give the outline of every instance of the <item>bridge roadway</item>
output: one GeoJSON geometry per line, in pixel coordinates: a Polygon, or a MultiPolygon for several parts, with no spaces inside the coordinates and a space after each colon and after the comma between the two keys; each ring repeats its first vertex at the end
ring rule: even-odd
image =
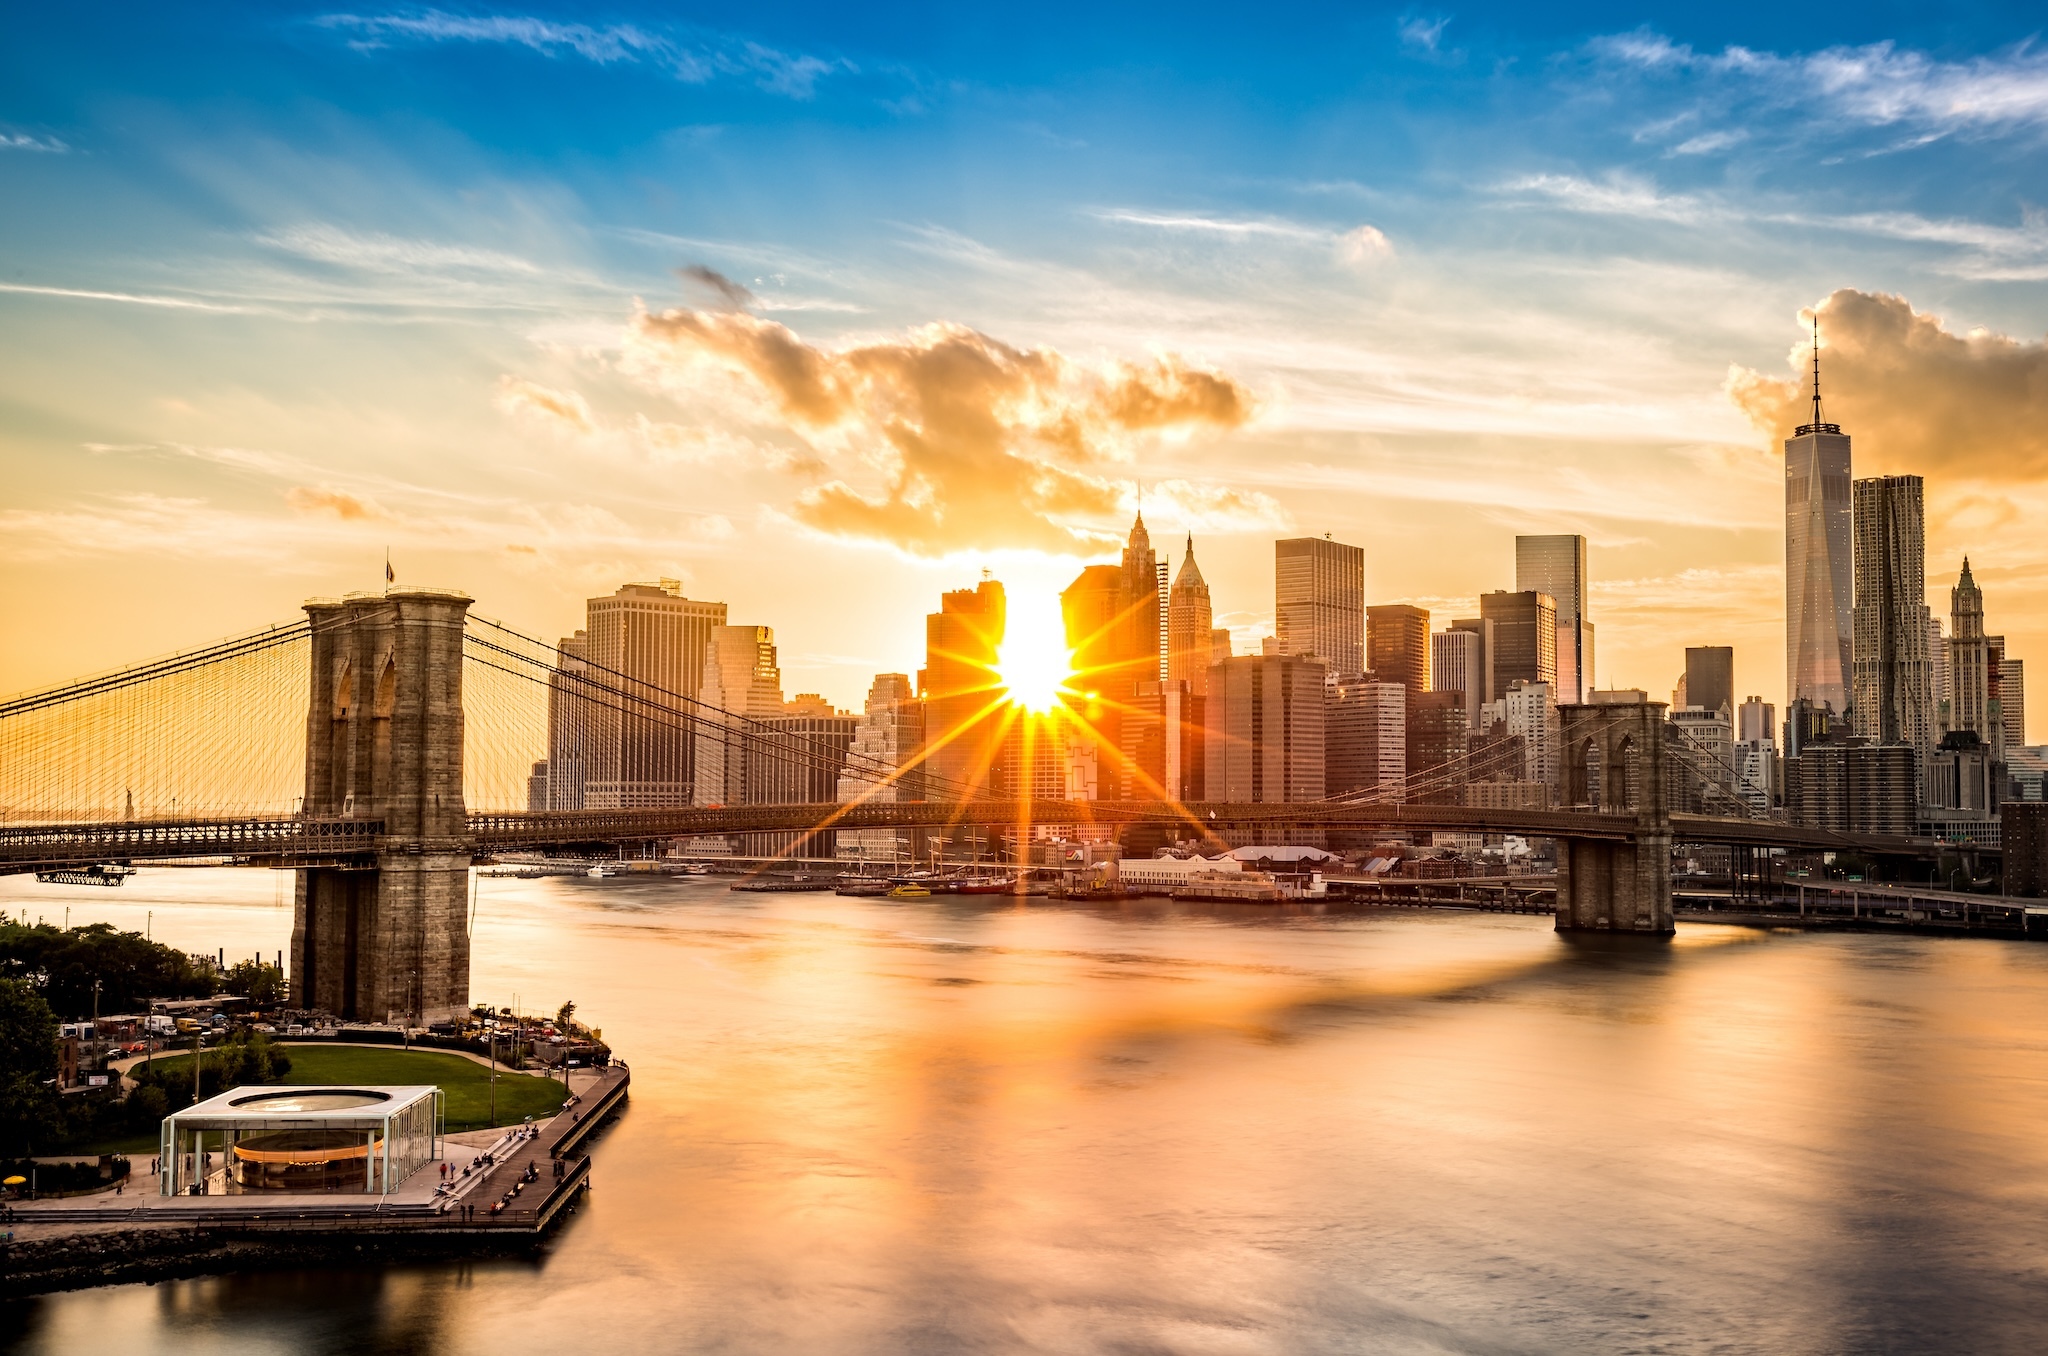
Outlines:
{"type": "MultiPolygon", "coordinates": [[[[1639,822],[1633,813],[1322,802],[1271,804],[1175,804],[1168,802],[989,801],[875,802],[853,806],[793,805],[522,813],[473,813],[466,816],[471,849],[480,857],[502,850],[606,847],[707,834],[872,828],[1161,823],[1232,833],[1317,829],[1466,831],[1617,842],[1635,838],[1639,822]]],[[[296,816],[247,816],[19,825],[0,828],[0,874],[87,864],[219,857],[275,866],[371,867],[384,847],[382,820],[296,816]]],[[[1886,855],[1933,856],[1946,846],[1934,839],[1846,834],[1762,821],[1676,814],[1669,817],[1674,842],[1808,851],[1852,851],[1886,855]]]]}

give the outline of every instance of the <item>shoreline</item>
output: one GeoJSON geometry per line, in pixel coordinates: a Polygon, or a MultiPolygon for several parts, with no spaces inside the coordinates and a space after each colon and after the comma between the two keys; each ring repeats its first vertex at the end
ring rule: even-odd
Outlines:
{"type": "Polygon", "coordinates": [[[158,1203],[114,1206],[108,1192],[60,1203],[23,1203],[0,1230],[12,1235],[0,1243],[0,1301],[91,1288],[248,1271],[463,1257],[519,1257],[539,1253],[592,1185],[591,1140],[615,1120],[628,1101],[630,1071],[617,1063],[584,1094],[584,1105],[565,1108],[512,1146],[464,1190],[479,1212],[465,1222],[451,1197],[395,1206],[388,1197],[355,1196],[267,1201],[254,1197],[148,1198],[158,1203]],[[541,1191],[513,1201],[497,1217],[483,1213],[483,1200],[516,1181],[531,1164],[541,1191]],[[549,1165],[561,1163],[559,1179],[549,1165]]]}

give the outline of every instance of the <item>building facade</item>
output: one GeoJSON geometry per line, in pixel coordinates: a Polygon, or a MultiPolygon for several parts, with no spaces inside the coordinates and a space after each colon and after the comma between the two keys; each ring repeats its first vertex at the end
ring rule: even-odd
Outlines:
{"type": "Polygon", "coordinates": [[[1281,654],[1319,657],[1332,672],[1348,677],[1365,672],[1364,550],[1324,538],[1283,539],[1276,542],[1275,599],[1276,638],[1281,654]]]}
{"type": "Polygon", "coordinates": [[[1325,722],[1325,781],[1327,793],[1333,796],[1370,793],[1376,798],[1394,802],[1404,799],[1408,764],[1406,738],[1408,689],[1402,683],[1380,681],[1375,675],[1354,679],[1340,678],[1328,688],[1325,722]]]}
{"type": "Polygon", "coordinates": [[[695,711],[690,703],[702,686],[705,649],[713,629],[726,623],[726,604],[685,599],[678,580],[664,579],[654,584],[636,583],[587,602],[583,666],[590,679],[610,695],[584,708],[589,734],[583,769],[583,807],[595,809],[665,808],[691,804],[695,786],[695,711]]]}
{"type": "Polygon", "coordinates": [[[1442,689],[1406,695],[1406,751],[1408,799],[1420,803],[1454,805],[1465,803],[1463,793],[1467,777],[1468,721],[1464,693],[1454,689],[1442,689]]]}
{"type": "Polygon", "coordinates": [[[1514,683],[1541,683],[1555,693],[1557,680],[1555,602],[1549,595],[1533,591],[1497,591],[1480,597],[1482,620],[1490,624],[1491,637],[1486,647],[1492,688],[1497,695],[1506,693],[1514,683]]]}
{"type": "Polygon", "coordinates": [[[695,795],[697,804],[735,806],[757,802],[749,788],[749,773],[760,765],[750,762],[749,749],[763,732],[758,722],[783,715],[784,706],[777,652],[772,627],[722,624],[711,629],[704,647],[695,733],[695,795]]]}
{"type": "Polygon", "coordinates": [[[1542,593],[1553,598],[1556,614],[1557,688],[1563,703],[1584,703],[1595,686],[1594,629],[1587,617],[1588,585],[1586,537],[1575,534],[1556,535],[1519,535],[1515,538],[1517,591],[1542,593]]]}
{"type": "Polygon", "coordinates": [[[1307,656],[1235,656],[1212,667],[1208,691],[1205,785],[1208,800],[1241,803],[1267,803],[1319,800],[1325,795],[1325,663],[1307,656]]]}
{"type": "Polygon", "coordinates": [[[1432,658],[1432,678],[1436,690],[1458,692],[1468,731],[1476,729],[1479,723],[1479,710],[1486,700],[1483,667],[1483,647],[1477,630],[1450,629],[1431,636],[1432,658]]]}
{"type": "Polygon", "coordinates": [[[1718,711],[1727,706],[1732,717],[1734,705],[1733,648],[1719,645],[1686,648],[1685,700],[1675,705],[1697,707],[1710,711],[1718,711]]]}
{"type": "Polygon", "coordinates": [[[1411,695],[1426,692],[1431,686],[1431,641],[1429,627],[1430,615],[1426,609],[1402,604],[1370,605],[1366,610],[1366,670],[1383,681],[1402,684],[1411,695]]]}
{"type": "Polygon", "coordinates": [[[1001,684],[996,662],[1007,623],[1006,598],[1001,583],[986,579],[975,588],[950,591],[942,595],[940,611],[926,616],[926,662],[918,677],[925,710],[924,748],[921,752],[929,799],[985,794],[993,787],[1003,730],[998,694],[1001,684]]]}
{"type": "Polygon", "coordinates": [[[1851,490],[1851,439],[1835,424],[1824,422],[1820,398],[1816,340],[1812,416],[1785,442],[1786,506],[1786,635],[1788,700],[1804,699],[1830,708],[1837,717],[1847,714],[1850,698],[1854,589],[1851,490]]]}
{"type": "Polygon", "coordinates": [[[1851,698],[1852,721],[1857,734],[1875,745],[1906,745],[1923,766],[1933,747],[1934,721],[1931,663],[1927,652],[1928,612],[1925,601],[1923,483],[1919,476],[1889,476],[1860,480],[1854,483],[1855,587],[1851,698]]]}
{"type": "Polygon", "coordinates": [[[1167,677],[1170,681],[1185,684],[1187,691],[1197,698],[1205,695],[1208,671],[1214,660],[1213,606],[1210,591],[1198,567],[1190,534],[1182,562],[1169,592],[1167,625],[1168,641],[1167,677]]]}

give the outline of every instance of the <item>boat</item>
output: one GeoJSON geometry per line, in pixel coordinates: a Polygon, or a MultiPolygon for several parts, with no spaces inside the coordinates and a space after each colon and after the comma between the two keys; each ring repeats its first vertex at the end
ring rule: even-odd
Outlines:
{"type": "Polygon", "coordinates": [[[842,877],[837,885],[836,892],[840,896],[861,897],[879,897],[889,895],[894,887],[888,880],[864,879],[853,877],[842,877]]]}
{"type": "Polygon", "coordinates": [[[932,891],[923,885],[912,882],[905,882],[894,886],[888,890],[886,897],[898,899],[927,899],[932,897],[932,891]]]}
{"type": "Polygon", "coordinates": [[[90,866],[41,870],[35,873],[39,883],[50,883],[118,887],[134,872],[133,868],[121,865],[105,865],[95,864],[90,866]]]}
{"type": "Polygon", "coordinates": [[[586,874],[590,878],[605,878],[616,877],[622,874],[622,869],[614,865],[597,865],[589,868],[586,874]]]}
{"type": "Polygon", "coordinates": [[[961,879],[954,883],[954,892],[965,895],[992,895],[1017,893],[1020,887],[1017,877],[984,876],[961,879]]]}
{"type": "Polygon", "coordinates": [[[752,877],[730,886],[730,890],[738,892],[821,892],[835,889],[838,882],[830,877],[800,874],[792,876],[766,875],[752,877]]]}

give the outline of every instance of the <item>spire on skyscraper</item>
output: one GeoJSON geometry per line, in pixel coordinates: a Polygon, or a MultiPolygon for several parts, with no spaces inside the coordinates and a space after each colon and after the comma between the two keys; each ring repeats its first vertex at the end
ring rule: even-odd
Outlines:
{"type": "Polygon", "coordinates": [[[1175,578],[1173,589],[1177,592],[1186,588],[1206,585],[1195,558],[1191,532],[1187,538],[1183,562],[1181,567],[1175,578]]]}
{"type": "Polygon", "coordinates": [[[1812,338],[1811,345],[1812,367],[1812,416],[1809,424],[1798,427],[1795,431],[1795,437],[1816,433],[1827,433],[1840,434],[1840,425],[1825,422],[1823,412],[1821,393],[1818,332],[1818,308],[1812,314],[1812,338]]]}

